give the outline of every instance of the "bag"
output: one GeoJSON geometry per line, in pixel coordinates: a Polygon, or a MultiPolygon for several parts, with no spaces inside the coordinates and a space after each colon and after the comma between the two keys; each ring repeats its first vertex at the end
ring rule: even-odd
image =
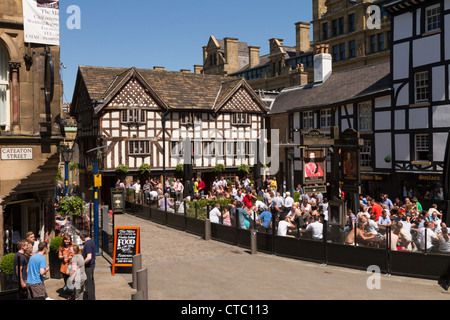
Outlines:
{"type": "Polygon", "coordinates": [[[66,282],[67,291],[73,291],[75,289],[74,285],[71,280],[70,278],[72,277],[69,277],[66,282]]]}

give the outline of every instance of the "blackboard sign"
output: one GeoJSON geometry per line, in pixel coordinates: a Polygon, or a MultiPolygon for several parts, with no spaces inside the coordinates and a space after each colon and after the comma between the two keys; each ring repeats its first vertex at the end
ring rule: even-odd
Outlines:
{"type": "Polygon", "coordinates": [[[114,275],[116,267],[132,267],[132,260],[133,256],[140,253],[140,227],[116,227],[114,234],[114,248],[113,259],[112,274],[114,275]]]}

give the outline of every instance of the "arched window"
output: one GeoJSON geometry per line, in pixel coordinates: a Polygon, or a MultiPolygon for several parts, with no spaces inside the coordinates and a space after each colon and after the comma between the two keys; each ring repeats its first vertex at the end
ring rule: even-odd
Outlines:
{"type": "Polygon", "coordinates": [[[9,101],[9,59],[7,51],[0,45],[0,129],[5,130],[9,125],[9,108],[10,110],[9,101]]]}

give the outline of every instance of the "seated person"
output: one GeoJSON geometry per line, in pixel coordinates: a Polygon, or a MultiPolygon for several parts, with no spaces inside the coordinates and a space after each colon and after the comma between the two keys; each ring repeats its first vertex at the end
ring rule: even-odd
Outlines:
{"type": "Polygon", "coordinates": [[[345,244],[351,244],[351,245],[355,243],[355,232],[356,234],[356,243],[366,245],[370,244],[370,241],[375,239],[376,237],[375,235],[367,233],[364,230],[364,223],[359,221],[356,230],[350,230],[350,231],[345,240],[345,244]]]}

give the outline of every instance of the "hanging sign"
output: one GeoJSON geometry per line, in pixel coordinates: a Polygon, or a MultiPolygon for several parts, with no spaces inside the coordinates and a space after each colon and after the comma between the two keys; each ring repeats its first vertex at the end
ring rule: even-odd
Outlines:
{"type": "Polygon", "coordinates": [[[24,39],[25,43],[33,43],[59,46],[60,41],[59,20],[59,0],[23,0],[24,39]]]}
{"type": "Polygon", "coordinates": [[[140,253],[140,227],[116,227],[114,235],[114,249],[113,256],[112,275],[115,275],[115,267],[132,267],[132,260],[133,256],[140,253]]]}

